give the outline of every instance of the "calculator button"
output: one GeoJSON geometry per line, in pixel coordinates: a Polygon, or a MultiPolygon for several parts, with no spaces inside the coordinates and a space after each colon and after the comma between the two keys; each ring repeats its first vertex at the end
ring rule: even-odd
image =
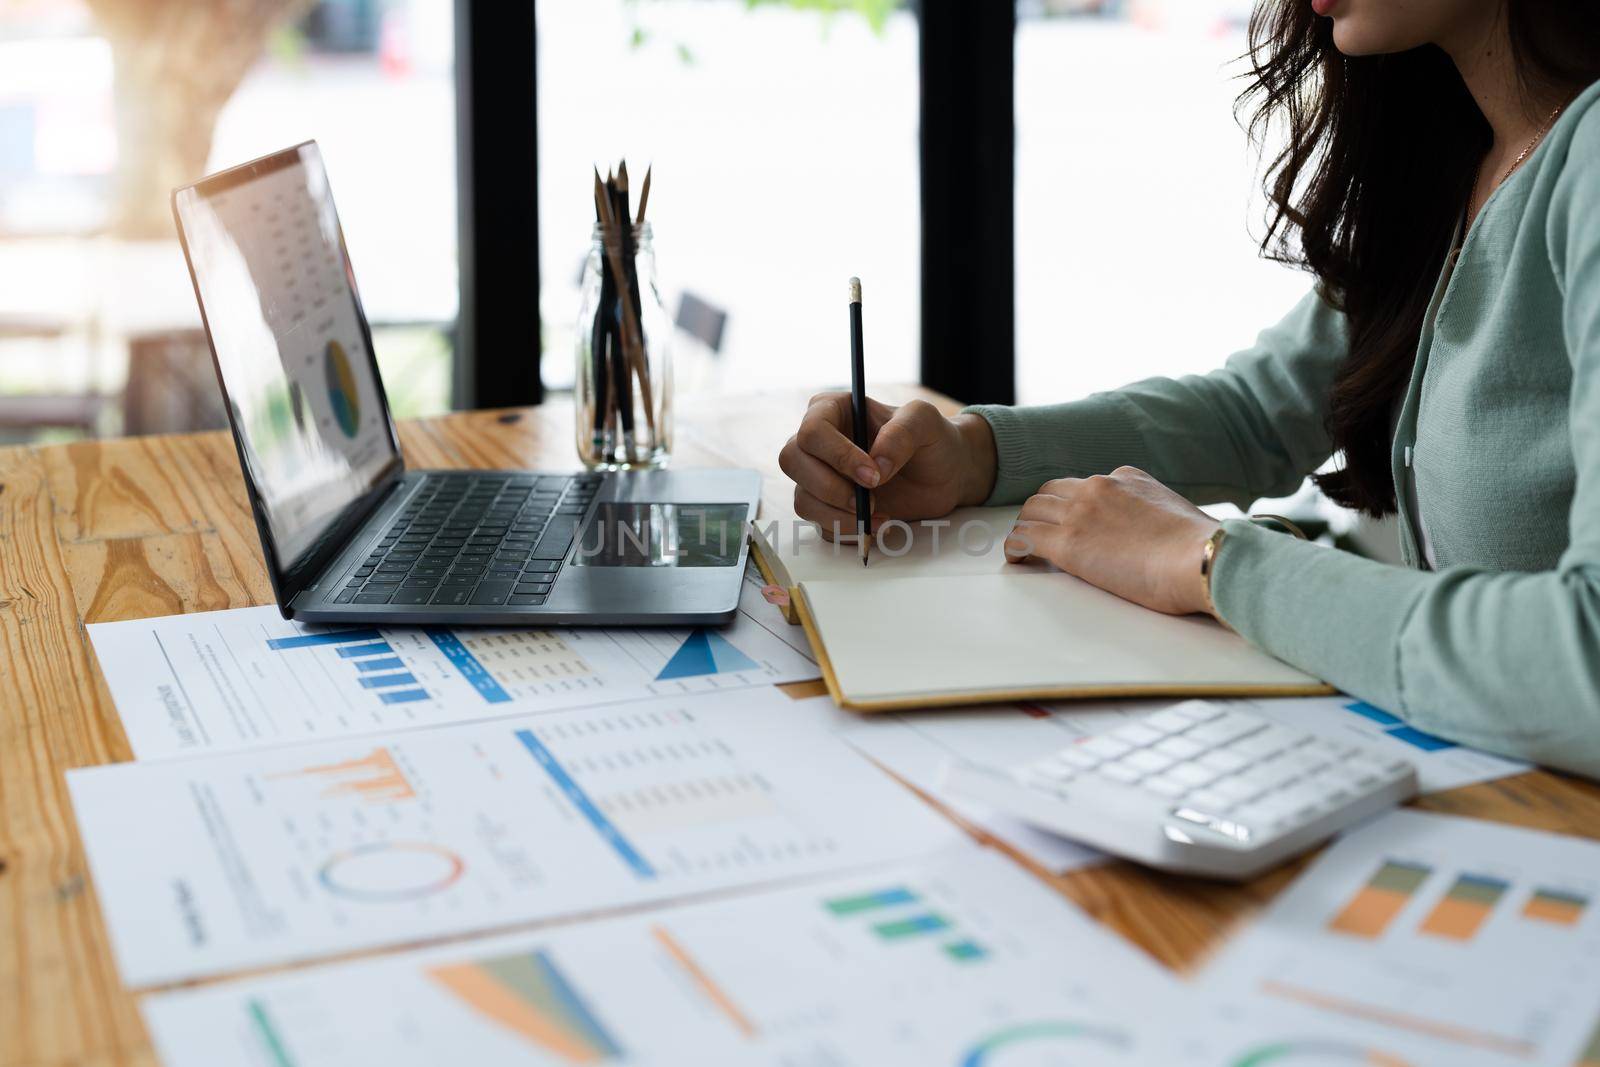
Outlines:
{"type": "Polygon", "coordinates": [[[1264,787],[1252,780],[1237,776],[1218,780],[1210,788],[1212,792],[1234,802],[1251,800],[1265,791],[1264,787]]]}
{"type": "Polygon", "coordinates": [[[1230,818],[1220,817],[1226,813],[1197,810],[1198,805],[1189,803],[1172,811],[1173,816],[1190,823],[1201,826],[1214,832],[1238,841],[1248,841],[1252,834],[1248,828],[1230,818]]]}
{"type": "Polygon", "coordinates": [[[1194,741],[1214,747],[1230,744],[1264,729],[1266,725],[1259,719],[1235,713],[1229,713],[1212,721],[1198,725],[1189,731],[1185,736],[1194,741]]]}
{"type": "Polygon", "coordinates": [[[1307,748],[1297,748],[1284,753],[1282,757],[1287,765],[1294,767],[1303,775],[1313,774],[1329,766],[1331,761],[1327,756],[1307,748]]]}
{"type": "Polygon", "coordinates": [[[1134,747],[1141,747],[1154,744],[1164,736],[1163,732],[1146,725],[1141,722],[1133,722],[1122,726],[1112,732],[1112,736],[1134,747]]]}
{"type": "Polygon", "coordinates": [[[1075,777],[1080,772],[1078,768],[1057,759],[1052,758],[1039,761],[1031,767],[1037,773],[1058,781],[1068,781],[1075,777]]]}
{"type": "Polygon", "coordinates": [[[1196,721],[1174,709],[1169,709],[1149,716],[1141,720],[1148,725],[1165,733],[1177,733],[1187,729],[1196,721]]]}
{"type": "Polygon", "coordinates": [[[1252,760],[1265,758],[1288,748],[1302,736],[1287,728],[1273,723],[1260,731],[1236,742],[1229,748],[1233,751],[1252,760]]]}
{"type": "Polygon", "coordinates": [[[1189,794],[1187,802],[1194,807],[1222,815],[1227,814],[1233,807],[1236,801],[1212,789],[1198,789],[1189,794]]]}
{"type": "Polygon", "coordinates": [[[1174,799],[1182,796],[1188,792],[1188,787],[1181,782],[1167,775],[1155,775],[1143,780],[1140,784],[1142,788],[1165,798],[1174,799]]]}
{"type": "Polygon", "coordinates": [[[1258,784],[1264,789],[1276,789],[1302,777],[1302,772],[1286,754],[1281,755],[1255,765],[1239,775],[1258,784]]]}
{"type": "Polygon", "coordinates": [[[1149,749],[1141,749],[1132,752],[1125,756],[1118,762],[1146,774],[1151,774],[1163,771],[1172,766],[1174,762],[1172,758],[1149,749]]]}
{"type": "Polygon", "coordinates": [[[1215,749],[1197,758],[1196,763],[1224,774],[1236,772],[1249,765],[1251,760],[1239,752],[1237,748],[1215,749]]]}
{"type": "Polygon", "coordinates": [[[1099,773],[1113,780],[1127,784],[1134,784],[1144,776],[1142,772],[1121,762],[1104,764],[1098,769],[1099,773]]]}
{"type": "Polygon", "coordinates": [[[1168,710],[1173,714],[1182,716],[1192,723],[1201,723],[1210,721],[1224,715],[1226,710],[1216,705],[1199,701],[1195,701],[1177,705],[1168,710]]]}
{"type": "Polygon", "coordinates": [[[1061,749],[1055,757],[1063,762],[1082,769],[1090,769],[1100,764],[1103,760],[1091,752],[1085,750],[1082,745],[1074,745],[1061,749]]]}
{"type": "Polygon", "coordinates": [[[1078,744],[1079,749],[1099,758],[1104,759],[1115,759],[1125,754],[1131,750],[1131,746],[1109,735],[1098,735],[1086,739],[1078,744]]]}
{"type": "Polygon", "coordinates": [[[1251,827],[1256,834],[1264,836],[1278,832],[1291,822],[1299,803],[1292,800],[1286,800],[1282,794],[1276,794],[1242,805],[1234,811],[1233,816],[1236,821],[1251,827]]]}
{"type": "Polygon", "coordinates": [[[1177,760],[1190,760],[1201,754],[1204,750],[1204,746],[1185,737],[1177,736],[1171,736],[1165,738],[1153,746],[1153,750],[1177,760]]]}
{"type": "Polygon", "coordinates": [[[1326,790],[1308,781],[1302,781],[1297,784],[1270,796],[1266,799],[1274,802],[1288,813],[1287,817],[1297,821],[1304,821],[1313,815],[1326,804],[1326,790]]]}
{"type": "Polygon", "coordinates": [[[1196,763],[1180,763],[1166,770],[1165,776],[1180,782],[1189,788],[1208,785],[1219,777],[1218,773],[1196,763]]]}

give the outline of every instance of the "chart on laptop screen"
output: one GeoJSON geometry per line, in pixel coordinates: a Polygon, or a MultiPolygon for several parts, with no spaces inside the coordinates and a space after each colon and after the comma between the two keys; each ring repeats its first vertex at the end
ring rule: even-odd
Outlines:
{"type": "Polygon", "coordinates": [[[254,178],[229,183],[205,196],[179,195],[180,215],[206,319],[241,438],[284,564],[311,545],[329,518],[364,488],[393,457],[393,446],[344,257],[338,222],[321,163],[314,154],[273,157],[254,178]]]}
{"type": "Polygon", "coordinates": [[[817,664],[772,632],[783,623],[776,610],[747,585],[735,623],[725,628],[583,628],[532,630],[304,626],[283,620],[274,608],[261,607],[92,626],[91,636],[136,754],[142,758],[251,747],[662,696],[713,692],[817,678],[817,664]]]}

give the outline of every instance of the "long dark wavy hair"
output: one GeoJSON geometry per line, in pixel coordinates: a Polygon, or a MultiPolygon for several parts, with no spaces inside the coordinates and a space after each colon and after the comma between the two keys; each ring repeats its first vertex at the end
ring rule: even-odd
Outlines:
{"type": "MultiPolygon", "coordinates": [[[[1392,421],[1412,371],[1426,310],[1455,226],[1470,194],[1476,168],[1492,142],[1491,130],[1448,55],[1432,45],[1393,55],[1346,58],[1334,45],[1331,20],[1315,15],[1308,0],[1258,0],[1249,24],[1249,75],[1238,105],[1254,137],[1262,140],[1278,128],[1287,133],[1287,146],[1267,163],[1265,183],[1270,209],[1262,249],[1269,258],[1307,268],[1318,278],[1323,296],[1347,315],[1350,341],[1348,357],[1333,385],[1327,428],[1344,464],[1315,480],[1333,500],[1378,517],[1396,509],[1389,459],[1392,421]]],[[[1565,100],[1600,77],[1600,3],[1595,0],[1504,0],[1514,58],[1530,109],[1547,100],[1565,100]]]]}

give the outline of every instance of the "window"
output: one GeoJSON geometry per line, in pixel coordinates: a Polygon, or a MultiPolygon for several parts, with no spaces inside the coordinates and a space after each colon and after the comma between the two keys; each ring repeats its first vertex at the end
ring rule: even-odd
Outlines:
{"type": "Polygon", "coordinates": [[[680,329],[673,345],[680,394],[848,382],[847,279],[859,274],[865,286],[872,379],[910,382],[917,377],[919,286],[917,39],[913,15],[884,4],[878,25],[853,12],[825,15],[786,0],[751,5],[747,0],[538,0],[541,271],[545,381],[552,387],[571,386],[579,269],[589,249],[594,218],[592,166],[604,169],[626,154],[634,184],[654,165],[650,212],[666,311],[676,317],[685,295],[727,315],[717,351],[692,329],[680,329]]]}
{"type": "Polygon", "coordinates": [[[1207,372],[1253,341],[1257,331],[1276,322],[1311,286],[1308,275],[1259,258],[1262,203],[1254,156],[1233,117],[1248,0],[1146,0],[1141,3],[1047,3],[1022,8],[1017,37],[1017,384],[1022,404],[1069,400],[1146,377],[1207,372]]]}
{"type": "Polygon", "coordinates": [[[221,425],[222,414],[192,292],[167,205],[171,187],[310,137],[322,144],[392,400],[401,415],[440,410],[448,403],[452,328],[457,302],[451,0],[321,0],[297,23],[283,21],[295,4],[265,0],[246,6],[203,0],[165,7],[124,0],[14,0],[0,11],[0,435],[11,437],[198,429],[221,425]]]}

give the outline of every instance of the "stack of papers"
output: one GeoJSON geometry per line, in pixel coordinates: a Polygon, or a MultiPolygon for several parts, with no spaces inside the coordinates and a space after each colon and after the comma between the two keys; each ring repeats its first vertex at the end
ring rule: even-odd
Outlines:
{"type": "MultiPolygon", "coordinates": [[[[1390,1064],[1587,1063],[1600,1054],[1600,845],[1410,812],[1391,814],[1342,840],[1196,981],[1184,983],[999,854],[982,848],[872,764],[877,763],[1052,870],[1099,861],[1096,853],[939,791],[949,759],[1010,768],[1169,701],[1080,702],[856,717],[823,698],[795,701],[772,686],[820,676],[800,629],[786,622],[750,574],[736,623],[724,629],[499,630],[301,626],[262,607],[90,627],[91,637],[140,763],[71,771],[68,783],[123,980],[144,989],[294,963],[293,971],[150,994],[141,1002],[162,1059],[173,1067],[244,1063],[322,1067],[350,1064],[770,1064],[774,1067],[880,1067],[887,1064],[1245,1064],[1273,1055],[1390,1064]],[[357,950],[393,950],[350,962],[335,959],[357,950]]],[[[1450,745],[1346,697],[1249,701],[1251,710],[1302,728],[1385,748],[1416,762],[1426,792],[1518,773],[1524,765],[1450,745]]]]}

